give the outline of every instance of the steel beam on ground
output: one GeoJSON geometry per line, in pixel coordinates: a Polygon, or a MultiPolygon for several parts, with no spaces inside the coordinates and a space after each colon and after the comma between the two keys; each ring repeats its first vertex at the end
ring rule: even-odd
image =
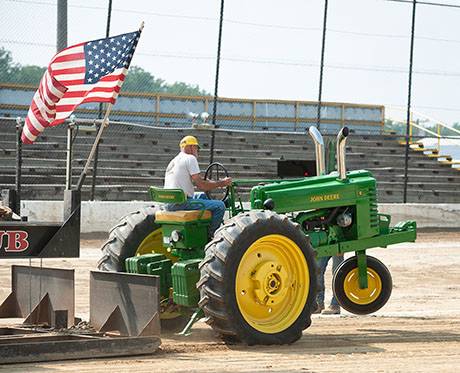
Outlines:
{"type": "Polygon", "coordinates": [[[24,363],[65,360],[74,360],[88,358],[94,358],[124,356],[131,356],[153,354],[161,344],[160,338],[155,336],[131,337],[110,337],[95,333],[90,333],[83,331],[79,334],[72,332],[52,332],[12,328],[0,328],[0,360],[2,364],[24,363]]]}

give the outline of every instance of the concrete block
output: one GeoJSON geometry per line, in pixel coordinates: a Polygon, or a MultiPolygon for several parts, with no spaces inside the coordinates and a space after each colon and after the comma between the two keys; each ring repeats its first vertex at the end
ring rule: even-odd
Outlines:
{"type": "Polygon", "coordinates": [[[398,204],[388,203],[390,204],[379,204],[379,212],[392,215],[392,225],[399,221],[410,220],[415,220],[419,228],[460,228],[460,204],[434,204],[420,203],[398,204]]]}

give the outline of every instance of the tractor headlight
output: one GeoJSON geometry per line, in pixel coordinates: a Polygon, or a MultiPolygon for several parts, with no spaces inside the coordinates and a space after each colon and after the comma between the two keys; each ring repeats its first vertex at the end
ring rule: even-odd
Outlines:
{"type": "Polygon", "coordinates": [[[275,207],[275,201],[274,203],[273,199],[269,198],[264,201],[263,205],[266,210],[273,210],[275,207]]]}
{"type": "Polygon", "coordinates": [[[181,238],[182,236],[180,232],[176,230],[173,230],[171,233],[171,241],[176,242],[178,242],[181,238]]]}

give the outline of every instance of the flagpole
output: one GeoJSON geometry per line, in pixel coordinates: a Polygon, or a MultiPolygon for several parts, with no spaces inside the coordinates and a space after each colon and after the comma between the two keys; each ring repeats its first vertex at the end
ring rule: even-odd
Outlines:
{"type": "Polygon", "coordinates": [[[81,188],[85,180],[89,167],[90,164],[93,158],[96,151],[96,149],[100,141],[104,128],[108,126],[109,124],[109,117],[113,104],[109,103],[104,117],[102,123],[100,127],[94,143],[91,150],[84,168],[81,174],[76,187],[77,190],[81,190],[81,188]]]}

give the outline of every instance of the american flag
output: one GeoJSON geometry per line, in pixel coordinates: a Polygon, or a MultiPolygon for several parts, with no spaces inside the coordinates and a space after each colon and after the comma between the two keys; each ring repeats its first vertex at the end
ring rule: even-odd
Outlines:
{"type": "Polygon", "coordinates": [[[61,124],[68,118],[78,105],[90,102],[107,102],[114,104],[126,75],[140,36],[140,30],[108,38],[81,43],[67,48],[58,53],[54,56],[47,69],[34,96],[27,115],[21,138],[23,143],[33,143],[41,132],[47,127],[61,124]]]}

